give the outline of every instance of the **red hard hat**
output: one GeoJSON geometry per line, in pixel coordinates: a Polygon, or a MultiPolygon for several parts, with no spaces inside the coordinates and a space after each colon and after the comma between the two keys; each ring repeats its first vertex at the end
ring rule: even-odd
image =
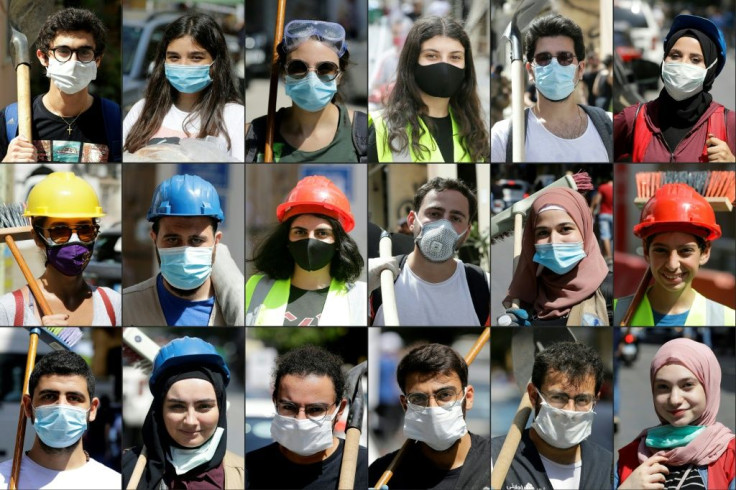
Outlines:
{"type": "Polygon", "coordinates": [[[634,226],[634,234],[643,239],[657,233],[666,232],[683,232],[693,234],[709,241],[717,239],[721,236],[721,229],[716,221],[714,211],[708,202],[690,186],[680,183],[664,184],[645,205],[641,213],[640,223],[634,226]]]}
{"type": "Polygon", "coordinates": [[[354,219],[350,209],[350,204],[346,196],[334,183],[324,176],[308,176],[299,181],[296,186],[292,189],[284,202],[278,206],[276,211],[279,222],[283,222],[291,217],[301,214],[321,214],[329,216],[339,221],[346,233],[351,231],[354,227],[354,219]]]}

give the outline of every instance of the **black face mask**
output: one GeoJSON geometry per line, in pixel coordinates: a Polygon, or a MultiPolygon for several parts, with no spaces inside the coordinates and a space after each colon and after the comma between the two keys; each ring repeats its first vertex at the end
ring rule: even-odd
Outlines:
{"type": "Polygon", "coordinates": [[[428,65],[417,65],[414,74],[415,80],[420,89],[427,94],[434,97],[449,98],[455,94],[462,84],[465,78],[465,70],[457,67],[448,63],[442,62],[428,65]]]}
{"type": "Polygon", "coordinates": [[[328,243],[312,238],[289,242],[287,247],[296,263],[303,269],[307,271],[315,271],[324,267],[330,263],[335,252],[335,243],[328,243]]]}

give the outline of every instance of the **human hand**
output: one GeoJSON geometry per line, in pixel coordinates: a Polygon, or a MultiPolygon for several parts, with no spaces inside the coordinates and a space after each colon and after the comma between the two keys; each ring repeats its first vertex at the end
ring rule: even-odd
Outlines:
{"type": "Polygon", "coordinates": [[[400,272],[398,263],[395,257],[391,257],[389,258],[371,258],[368,262],[368,291],[369,293],[380,287],[380,278],[382,270],[390,270],[393,275],[393,281],[397,278],[400,272]]]}
{"type": "Polygon", "coordinates": [[[707,146],[708,160],[710,162],[736,162],[736,157],[731,152],[727,142],[724,141],[717,138],[710,132],[706,141],[707,146]]]}
{"type": "Polygon", "coordinates": [[[508,308],[504,314],[498,317],[497,321],[499,326],[531,326],[528,313],[526,310],[519,308],[508,308]]]}
{"type": "Polygon", "coordinates": [[[37,152],[35,147],[28,139],[23,136],[18,136],[10,141],[5,157],[2,162],[37,162],[37,152]]]}
{"type": "Polygon", "coordinates": [[[668,458],[661,455],[655,455],[649,458],[636,468],[622,484],[618,488],[619,490],[628,489],[664,489],[665,475],[669,474],[668,468],[661,463],[668,458]]]}
{"type": "Polygon", "coordinates": [[[60,313],[56,314],[48,315],[42,317],[41,322],[43,326],[69,326],[69,321],[68,323],[69,315],[67,314],[60,313]]]}

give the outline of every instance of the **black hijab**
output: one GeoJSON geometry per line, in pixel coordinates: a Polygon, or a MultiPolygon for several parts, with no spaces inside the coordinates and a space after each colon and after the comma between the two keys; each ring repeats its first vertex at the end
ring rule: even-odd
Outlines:
{"type": "MultiPolygon", "coordinates": [[[[689,98],[679,101],[674,100],[663,87],[660,93],[659,122],[660,128],[666,141],[672,151],[705,112],[712,102],[712,97],[709,92],[716,77],[717,63],[707,70],[702,91],[689,98]]],[[[704,33],[692,28],[687,28],[678,31],[669,37],[664,47],[664,58],[668,55],[677,40],[685,36],[698,40],[702,50],[706,67],[711,65],[718,57],[718,50],[714,41],[704,33]]]]}
{"type": "Polygon", "coordinates": [[[147,450],[147,464],[137,488],[149,490],[157,489],[165,473],[174,473],[173,467],[167,462],[166,455],[170,446],[181,447],[168,434],[163,419],[163,402],[171,386],[178,381],[191,378],[204,379],[212,384],[215,391],[219,413],[218,427],[222,427],[225,431],[211,460],[197,467],[182,475],[178,475],[176,479],[184,479],[199,480],[199,476],[221,465],[227,446],[226,393],[223,374],[216,370],[212,370],[205,366],[175,366],[161,374],[153,388],[154,399],[148,412],[142,429],[144,443],[147,450]]]}

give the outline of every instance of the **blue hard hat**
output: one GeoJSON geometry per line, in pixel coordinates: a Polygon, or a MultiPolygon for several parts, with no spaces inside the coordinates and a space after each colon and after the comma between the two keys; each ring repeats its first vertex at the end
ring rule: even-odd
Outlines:
{"type": "Polygon", "coordinates": [[[206,216],[214,218],[221,222],[225,221],[217,191],[212,184],[198,176],[186,175],[176,175],[160,183],[156,189],[147,216],[147,221],[152,221],[157,218],[167,216],[206,216]]]}
{"type": "Polygon", "coordinates": [[[211,344],[197,337],[184,337],[173,340],[161,348],[154,359],[152,372],[149,379],[149,387],[153,393],[153,388],[160,375],[170,368],[185,365],[204,365],[219,371],[223,374],[225,387],[230,383],[230,370],[222,357],[211,344]]]}
{"type": "Polygon", "coordinates": [[[664,46],[666,46],[669,39],[672,35],[681,30],[690,28],[701,32],[710,38],[716,44],[718,51],[718,61],[716,65],[716,76],[718,76],[725,65],[726,59],[726,44],[723,34],[713,22],[706,18],[687,14],[680,14],[674,18],[672,25],[667,35],[664,39],[664,46]]]}

